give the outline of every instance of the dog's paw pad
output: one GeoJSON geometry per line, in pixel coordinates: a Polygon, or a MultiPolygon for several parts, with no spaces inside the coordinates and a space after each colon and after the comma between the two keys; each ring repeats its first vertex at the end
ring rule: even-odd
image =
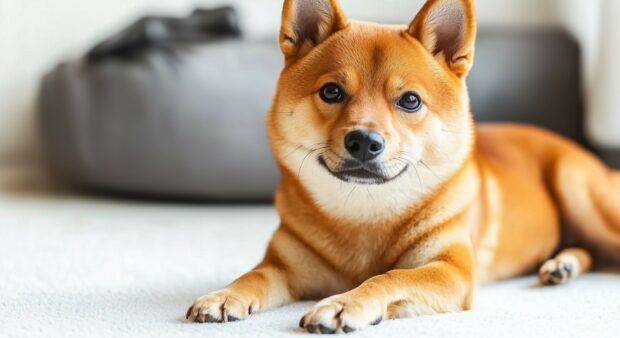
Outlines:
{"type": "Polygon", "coordinates": [[[539,272],[539,276],[540,282],[544,285],[559,285],[568,283],[573,277],[574,271],[574,267],[572,263],[560,261],[556,259],[554,259],[546,262],[541,268],[539,272]]]}
{"type": "Polygon", "coordinates": [[[197,299],[188,310],[186,314],[186,319],[189,321],[199,323],[215,323],[234,322],[246,318],[251,312],[250,307],[244,305],[242,301],[236,297],[218,293],[204,296],[197,299]]]}

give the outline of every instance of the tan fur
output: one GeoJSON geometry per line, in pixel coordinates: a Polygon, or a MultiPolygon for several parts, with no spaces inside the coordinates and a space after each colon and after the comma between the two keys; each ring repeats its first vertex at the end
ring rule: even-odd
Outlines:
{"type": "Polygon", "coordinates": [[[268,120],[269,136],[283,177],[274,201],[282,221],[261,264],[223,290],[198,299],[188,311],[190,321],[218,322],[242,319],[251,314],[298,300],[326,298],[302,319],[301,326],[314,333],[350,332],[387,319],[460,311],[470,309],[476,284],[535,272],[559,248],[569,248],[540,268],[541,282],[548,284],[562,283],[589,270],[593,259],[620,262],[620,174],[611,171],[596,158],[568,140],[533,127],[513,125],[485,125],[474,127],[465,80],[474,58],[475,17],[471,0],[430,0],[409,27],[387,26],[345,20],[337,1],[286,0],[284,10],[281,43],[286,62],[268,120]],[[375,130],[384,136],[387,147],[382,157],[384,172],[392,176],[404,170],[404,174],[385,184],[365,185],[338,180],[318,161],[321,157],[329,169],[337,166],[345,155],[343,136],[356,129],[375,130]],[[425,107],[413,115],[396,109],[394,102],[406,90],[414,90],[421,95],[425,107]],[[325,104],[316,92],[327,82],[336,82],[347,92],[347,99],[339,104],[325,104]],[[298,26],[316,20],[317,29],[298,26]]]}

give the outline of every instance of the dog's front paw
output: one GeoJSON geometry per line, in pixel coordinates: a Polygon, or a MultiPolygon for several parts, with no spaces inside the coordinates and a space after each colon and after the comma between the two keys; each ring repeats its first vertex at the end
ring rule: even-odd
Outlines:
{"type": "Polygon", "coordinates": [[[300,320],[300,327],[305,329],[311,333],[324,334],[347,333],[363,329],[371,325],[377,325],[382,321],[383,315],[380,306],[355,299],[354,297],[339,296],[335,296],[326,299],[320,302],[308,313],[300,320]]]}
{"type": "Polygon", "coordinates": [[[232,322],[244,319],[256,310],[256,305],[240,296],[225,291],[221,291],[212,294],[206,295],[195,300],[193,304],[188,310],[186,314],[186,319],[192,322],[205,323],[217,323],[232,322]]]}

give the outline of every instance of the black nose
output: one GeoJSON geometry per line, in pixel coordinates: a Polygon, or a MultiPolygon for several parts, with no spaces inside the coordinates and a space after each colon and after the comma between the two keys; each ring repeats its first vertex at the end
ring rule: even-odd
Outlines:
{"type": "Polygon", "coordinates": [[[357,130],[346,135],[345,140],[345,147],[351,156],[363,162],[371,161],[379,156],[385,150],[385,139],[378,133],[373,131],[357,130]]]}

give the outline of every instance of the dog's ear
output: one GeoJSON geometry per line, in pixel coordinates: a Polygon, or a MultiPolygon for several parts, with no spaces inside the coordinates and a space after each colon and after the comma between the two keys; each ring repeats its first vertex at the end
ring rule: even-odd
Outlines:
{"type": "Polygon", "coordinates": [[[285,0],[282,17],[282,25],[280,35],[280,46],[282,51],[287,59],[300,57],[306,54],[314,47],[319,44],[332,34],[346,27],[348,23],[337,0],[285,0]]]}
{"type": "Polygon", "coordinates": [[[460,78],[466,77],[473,64],[474,48],[476,36],[476,20],[473,0],[428,0],[409,27],[408,32],[423,44],[425,48],[443,63],[444,63],[460,78]]]}

